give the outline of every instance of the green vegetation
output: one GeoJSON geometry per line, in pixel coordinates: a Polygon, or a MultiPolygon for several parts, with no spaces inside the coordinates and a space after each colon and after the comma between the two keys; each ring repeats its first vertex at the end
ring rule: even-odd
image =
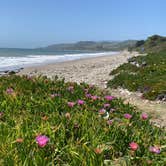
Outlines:
{"type": "Polygon", "coordinates": [[[166,162],[166,134],[164,130],[149,124],[150,117],[137,111],[130,105],[123,104],[122,101],[111,96],[106,96],[105,92],[100,91],[93,86],[83,83],[79,85],[71,82],[65,83],[64,80],[59,80],[56,78],[52,81],[44,77],[32,77],[24,76],[22,77],[13,75],[0,77],[0,165],[12,166],[13,165],[71,165],[75,166],[84,165],[92,166],[97,165],[116,165],[117,162],[121,165],[164,165],[166,162]]]}
{"type": "Polygon", "coordinates": [[[132,50],[140,51],[142,52],[151,53],[163,51],[166,51],[166,37],[161,36],[157,35],[152,35],[154,36],[149,37],[146,41],[142,40],[136,42],[135,46],[130,48],[132,50]]]}
{"type": "Polygon", "coordinates": [[[111,75],[115,75],[114,79],[108,82],[108,86],[111,87],[116,88],[120,86],[121,87],[129,89],[131,91],[140,91],[143,93],[143,97],[152,100],[158,99],[165,100],[166,92],[166,51],[161,51],[163,52],[155,53],[150,53],[146,56],[140,56],[129,59],[129,62],[122,65],[110,73],[111,75]]]}
{"type": "Polygon", "coordinates": [[[41,49],[48,50],[55,50],[53,51],[60,50],[81,50],[98,51],[118,51],[126,49],[129,47],[133,47],[135,45],[136,41],[137,40],[127,40],[125,41],[109,41],[111,42],[107,41],[100,42],[88,41],[81,41],[76,43],[62,44],[57,44],[51,45],[47,47],[41,49]]]}

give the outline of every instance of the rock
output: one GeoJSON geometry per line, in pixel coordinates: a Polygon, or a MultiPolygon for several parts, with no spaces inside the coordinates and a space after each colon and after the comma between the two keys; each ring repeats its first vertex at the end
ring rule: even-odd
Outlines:
{"type": "Polygon", "coordinates": [[[164,94],[159,94],[156,99],[156,100],[165,101],[166,101],[166,94],[162,93],[164,94]]]}
{"type": "Polygon", "coordinates": [[[141,67],[143,67],[147,66],[147,64],[144,60],[141,65],[141,67]]]}
{"type": "Polygon", "coordinates": [[[16,72],[14,71],[9,71],[8,74],[11,75],[16,74],[16,72]]]}

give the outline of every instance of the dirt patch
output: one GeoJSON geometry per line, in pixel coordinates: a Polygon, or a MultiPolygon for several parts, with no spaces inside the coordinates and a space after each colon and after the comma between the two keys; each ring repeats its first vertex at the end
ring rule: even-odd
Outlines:
{"type": "Polygon", "coordinates": [[[144,99],[141,98],[142,94],[137,92],[129,92],[128,90],[120,88],[116,89],[108,89],[111,94],[117,97],[124,99],[125,104],[126,103],[129,103],[135,106],[141,111],[148,113],[152,118],[152,122],[156,125],[160,127],[166,127],[166,102],[156,101],[151,101],[144,99]]]}

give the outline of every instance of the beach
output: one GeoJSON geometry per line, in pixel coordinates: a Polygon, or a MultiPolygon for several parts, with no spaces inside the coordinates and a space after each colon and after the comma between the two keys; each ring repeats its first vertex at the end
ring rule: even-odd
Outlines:
{"type": "Polygon", "coordinates": [[[109,76],[110,71],[116,68],[120,65],[126,62],[127,62],[128,58],[129,58],[140,55],[136,52],[134,52],[122,51],[122,52],[112,55],[108,55],[104,56],[87,58],[83,59],[69,61],[43,65],[25,68],[18,73],[20,75],[26,75],[37,76],[42,75],[46,76],[50,78],[57,76],[60,78],[65,78],[65,81],[78,82],[76,83],[85,82],[89,84],[93,84],[96,85],[101,88],[106,88],[107,81],[111,79],[111,76],[109,76]]]}

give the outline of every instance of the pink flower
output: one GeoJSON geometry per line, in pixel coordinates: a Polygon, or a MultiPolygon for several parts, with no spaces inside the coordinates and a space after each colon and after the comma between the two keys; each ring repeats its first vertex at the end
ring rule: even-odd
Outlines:
{"type": "Polygon", "coordinates": [[[104,103],[104,108],[107,108],[111,106],[109,105],[111,104],[107,103],[105,105],[104,103]]]}
{"type": "Polygon", "coordinates": [[[71,107],[72,107],[76,104],[73,102],[68,102],[68,106],[71,107]]]}
{"type": "Polygon", "coordinates": [[[113,121],[114,120],[108,120],[107,123],[108,125],[112,125],[113,121]]]}
{"type": "Polygon", "coordinates": [[[67,89],[69,90],[67,91],[73,92],[74,91],[74,87],[73,86],[69,86],[67,89]]]}
{"type": "Polygon", "coordinates": [[[99,114],[102,115],[106,113],[106,110],[105,109],[101,109],[100,111],[99,109],[99,114]]]}
{"type": "Polygon", "coordinates": [[[60,94],[54,93],[55,94],[51,94],[50,97],[53,98],[59,96],[60,96],[60,94]]]}
{"type": "Polygon", "coordinates": [[[92,95],[90,94],[86,94],[87,99],[88,98],[91,98],[92,95]]]}
{"type": "Polygon", "coordinates": [[[3,114],[3,112],[0,112],[0,118],[3,114]]]}
{"type": "Polygon", "coordinates": [[[131,119],[132,117],[132,115],[130,114],[124,114],[124,117],[127,119],[131,119]]]}
{"type": "Polygon", "coordinates": [[[79,99],[77,102],[79,105],[83,105],[85,102],[84,101],[79,99]]]}
{"type": "Polygon", "coordinates": [[[113,96],[105,96],[105,98],[107,101],[111,101],[112,100],[116,98],[113,96]]]}
{"type": "Polygon", "coordinates": [[[89,89],[84,89],[84,92],[87,93],[88,93],[89,89]]]}
{"type": "Polygon", "coordinates": [[[91,96],[92,101],[93,100],[97,100],[98,98],[98,96],[91,96]]]}
{"type": "Polygon", "coordinates": [[[43,135],[40,135],[36,137],[36,141],[39,146],[42,147],[46,146],[47,142],[48,144],[49,138],[47,136],[43,135]]]}
{"type": "Polygon", "coordinates": [[[129,145],[131,149],[131,150],[136,151],[138,148],[138,144],[134,142],[131,142],[129,145]]]}
{"type": "Polygon", "coordinates": [[[15,91],[11,88],[8,88],[6,91],[7,94],[11,94],[15,91]]]}
{"type": "Polygon", "coordinates": [[[17,138],[16,141],[18,143],[22,143],[24,140],[21,138],[17,138]]]}
{"type": "Polygon", "coordinates": [[[116,109],[112,108],[110,109],[110,113],[114,112],[116,109]]]}
{"type": "Polygon", "coordinates": [[[149,151],[153,153],[159,154],[161,152],[159,147],[154,146],[150,146],[149,151]]]}
{"type": "Polygon", "coordinates": [[[148,117],[149,116],[145,113],[142,113],[141,116],[142,120],[146,120],[148,117]]]}

